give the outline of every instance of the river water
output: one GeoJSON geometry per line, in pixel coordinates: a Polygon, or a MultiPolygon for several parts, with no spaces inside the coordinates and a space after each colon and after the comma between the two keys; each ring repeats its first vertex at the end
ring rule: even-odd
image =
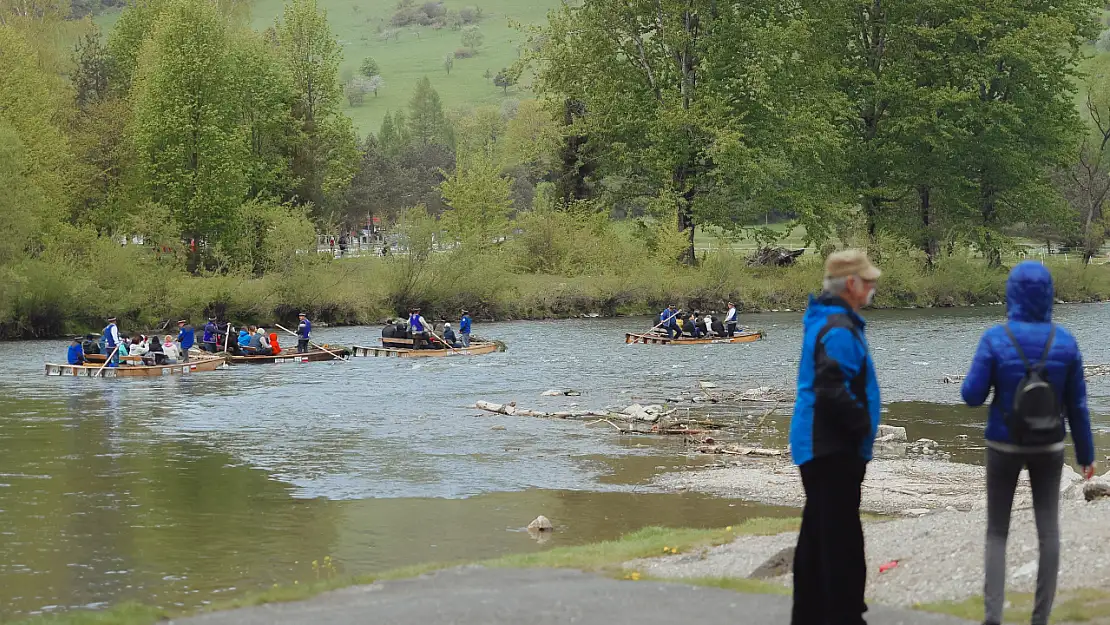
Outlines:
{"type": "MultiPolygon", "coordinates": [[[[506,341],[509,351],[482,357],[411,360],[376,358],[303,365],[244,366],[183,378],[133,379],[62,379],[43,376],[43,362],[63,358],[66,344],[57,340],[0,344],[0,518],[0,619],[71,608],[100,607],[128,599],[166,606],[195,606],[242,592],[317,578],[311,563],[331,557],[339,573],[375,572],[415,563],[475,559],[611,538],[646,525],[720,527],[754,515],[789,514],[793,511],[693,495],[653,492],[648,484],[653,474],[714,461],[685,454],[680,441],[620,437],[604,425],[481,414],[467,407],[480,398],[542,409],[595,408],[659,401],[708,380],[726,388],[791,386],[798,362],[800,312],[749,315],[744,322],[767,330],[767,340],[750,345],[666,347],[623,344],[623,333],[650,327],[649,319],[607,319],[479,324],[477,333],[506,341]],[[539,513],[550,517],[559,529],[548,542],[536,543],[522,528],[539,513]],[[581,397],[539,397],[548,388],[577,389],[581,397]]],[[[868,331],[880,374],[888,421],[909,426],[911,437],[934,437],[959,460],[978,461],[983,413],[958,406],[958,386],[939,384],[942,375],[963,373],[980,333],[1002,317],[1002,307],[872,312],[868,331]]],[[[1057,319],[1076,333],[1089,363],[1110,363],[1110,346],[1103,339],[1107,307],[1097,304],[1058,307],[1057,319]]],[[[1110,378],[1095,378],[1089,384],[1100,449],[1110,448],[1110,378]]],[[[378,328],[321,328],[315,339],[342,345],[375,343],[378,328]]],[[[784,439],[789,415],[774,415],[762,434],[771,445],[784,439]]]]}

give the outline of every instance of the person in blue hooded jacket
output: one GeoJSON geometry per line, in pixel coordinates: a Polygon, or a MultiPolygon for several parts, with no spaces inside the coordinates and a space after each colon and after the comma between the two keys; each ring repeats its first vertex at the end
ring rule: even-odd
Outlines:
{"type": "Polygon", "coordinates": [[[860,250],[844,250],[830,255],[826,261],[823,293],[810,299],[803,320],[804,327],[796,400],[790,426],[790,441],[793,460],[798,465],[806,498],[794,561],[794,595],[791,625],[864,625],[866,569],[863,532],[859,513],[863,480],[879,424],[880,410],[879,386],[864,334],[865,322],[858,312],[872,301],[880,273],[860,250]]]}
{"type": "Polygon", "coordinates": [[[178,320],[179,329],[179,333],[176,340],[180,346],[182,354],[182,362],[189,362],[189,350],[195,345],[195,331],[193,327],[186,319],[178,320]]]}
{"type": "Polygon", "coordinates": [[[1040,551],[1032,625],[1046,625],[1055,597],[1060,552],[1059,521],[1059,488],[1065,452],[1065,420],[1070,428],[1077,460],[1088,480],[1093,476],[1095,461],[1081,353],[1073,334],[1051,322],[1054,291],[1051,273],[1039,262],[1025,261],[1012,268],[1006,285],[1008,321],[984,332],[961,390],[964,401],[970,406],[981,406],[994,389],[986,430],[987,524],[985,558],[985,624],[994,625],[1002,622],[1006,565],[1006,547],[1015,490],[1021,469],[1028,468],[1040,551]],[[1043,375],[1056,395],[1056,406],[1063,412],[1058,431],[1045,440],[1031,441],[1011,427],[1017,389],[1027,373],[1025,361],[1036,367],[1043,360],[1043,375]]]}
{"type": "Polygon", "coordinates": [[[82,346],[82,336],[75,336],[71,345],[69,346],[67,354],[67,362],[71,365],[84,365],[86,361],[82,346]]]}

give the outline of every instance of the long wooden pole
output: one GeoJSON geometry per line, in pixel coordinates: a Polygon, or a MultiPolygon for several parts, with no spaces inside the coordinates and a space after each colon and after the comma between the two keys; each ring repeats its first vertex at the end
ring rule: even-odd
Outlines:
{"type": "Polygon", "coordinates": [[[458,350],[451,345],[447,344],[447,342],[436,334],[433,330],[429,329],[429,333],[438,340],[444,345],[453,351],[457,352],[458,350]]]}
{"type": "MultiPolygon", "coordinates": [[[[328,353],[338,360],[345,361],[345,359],[337,355],[333,352],[314,342],[309,341],[310,345],[328,353]]],[[[276,327],[283,330],[292,335],[301,338],[296,333],[284,327],[279,324],[275,324],[276,327]]]]}
{"type": "Polygon", "coordinates": [[[225,346],[224,353],[228,352],[230,338],[230,334],[232,330],[232,327],[229,322],[227,325],[227,329],[225,337],[225,346]]]}
{"type": "Polygon", "coordinates": [[[666,319],[662,321],[648,331],[643,334],[648,334],[659,328],[678,315],[683,311],[679,310],[666,319]]]}
{"type": "Polygon", "coordinates": [[[103,377],[103,369],[111,363],[112,359],[120,347],[118,343],[108,356],[105,362],[98,370],[98,377],[103,377]]]}

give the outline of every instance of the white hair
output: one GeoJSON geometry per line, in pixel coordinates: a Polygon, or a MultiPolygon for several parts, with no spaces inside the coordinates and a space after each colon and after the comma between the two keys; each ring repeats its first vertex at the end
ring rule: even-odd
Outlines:
{"type": "Polygon", "coordinates": [[[823,282],[823,290],[828,293],[838,295],[845,291],[849,277],[844,277],[834,278],[826,277],[823,282]]]}

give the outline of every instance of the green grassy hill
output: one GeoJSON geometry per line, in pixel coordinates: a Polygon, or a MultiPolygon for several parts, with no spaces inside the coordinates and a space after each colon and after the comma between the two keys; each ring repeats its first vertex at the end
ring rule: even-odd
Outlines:
{"type": "MultiPolygon", "coordinates": [[[[340,71],[356,73],[363,58],[371,56],[380,64],[384,85],[377,95],[368,94],[360,107],[344,107],[361,135],[377,131],[386,112],[406,108],[417,81],[424,76],[429,77],[447,109],[467,109],[487,104],[498,105],[505,99],[521,99],[531,96],[524,84],[509,88],[507,93],[482,76],[488,70],[494,74],[518,59],[517,47],[525,35],[509,26],[510,20],[525,24],[544,23],[548,11],[558,6],[560,0],[443,0],[444,8],[458,10],[471,6],[482,10],[478,26],[485,39],[476,57],[456,60],[449,76],[444,67],[444,56],[462,47],[460,31],[408,25],[399,29],[398,37],[382,41],[380,30],[393,29],[390,20],[397,8],[397,0],[319,0],[319,5],[326,11],[334,33],[344,50],[345,59],[340,71]]],[[[270,25],[282,13],[284,0],[254,0],[251,23],[260,30],[270,25]]],[[[100,15],[96,20],[106,32],[114,23],[119,13],[113,12],[100,15]]]]}

